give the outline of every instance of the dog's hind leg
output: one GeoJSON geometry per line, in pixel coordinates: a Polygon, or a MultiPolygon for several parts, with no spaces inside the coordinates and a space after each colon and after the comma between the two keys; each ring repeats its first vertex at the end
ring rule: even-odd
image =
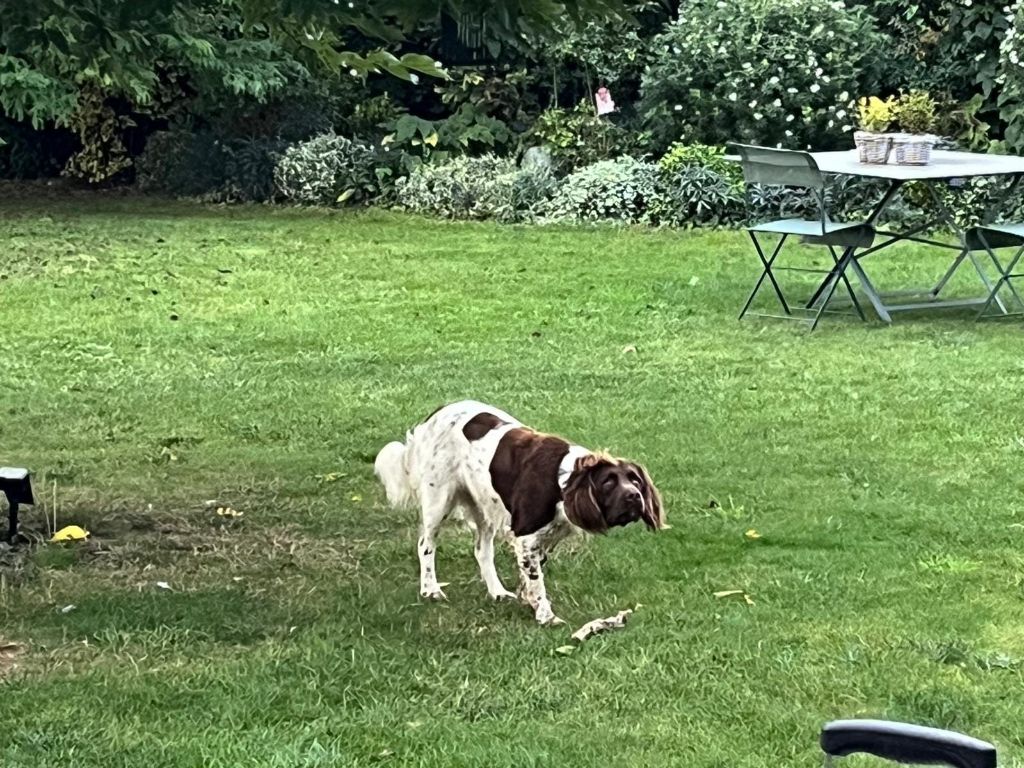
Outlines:
{"type": "Polygon", "coordinates": [[[420,568],[420,595],[426,598],[437,600],[446,599],[437,578],[435,559],[436,555],[436,536],[441,525],[452,509],[452,495],[450,491],[434,487],[428,487],[427,492],[421,493],[422,524],[417,546],[420,568]]]}

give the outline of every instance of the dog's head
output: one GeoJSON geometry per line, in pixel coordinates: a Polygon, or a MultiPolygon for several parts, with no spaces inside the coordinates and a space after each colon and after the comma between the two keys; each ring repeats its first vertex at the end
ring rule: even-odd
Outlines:
{"type": "Polygon", "coordinates": [[[565,487],[563,498],[566,516],[575,525],[593,533],[604,533],[610,528],[641,520],[652,530],[664,528],[664,521],[661,499],[646,470],[639,464],[601,454],[591,454],[578,459],[565,487]]]}

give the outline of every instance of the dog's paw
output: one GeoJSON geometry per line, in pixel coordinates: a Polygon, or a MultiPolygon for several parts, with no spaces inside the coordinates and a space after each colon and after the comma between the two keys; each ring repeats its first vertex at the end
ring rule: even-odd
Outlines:
{"type": "Polygon", "coordinates": [[[562,619],[552,614],[551,616],[545,619],[538,618],[538,622],[541,626],[552,627],[562,626],[566,623],[562,619]]]}
{"type": "Polygon", "coordinates": [[[497,602],[506,601],[516,601],[520,598],[516,594],[504,589],[503,591],[495,593],[490,593],[491,599],[497,602]]]}
{"type": "Polygon", "coordinates": [[[434,588],[422,589],[420,593],[423,598],[434,601],[446,601],[447,597],[440,587],[436,587],[434,588]]]}

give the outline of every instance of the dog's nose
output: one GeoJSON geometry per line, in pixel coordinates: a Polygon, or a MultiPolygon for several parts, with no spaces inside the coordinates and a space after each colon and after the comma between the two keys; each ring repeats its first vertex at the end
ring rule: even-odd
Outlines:
{"type": "Polygon", "coordinates": [[[639,491],[634,488],[627,491],[627,499],[633,502],[641,500],[642,497],[639,491]]]}

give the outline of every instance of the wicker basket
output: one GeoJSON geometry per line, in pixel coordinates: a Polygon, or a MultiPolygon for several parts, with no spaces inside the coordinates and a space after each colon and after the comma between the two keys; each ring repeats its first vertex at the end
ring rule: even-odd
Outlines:
{"type": "Polygon", "coordinates": [[[862,131],[856,131],[853,136],[857,148],[859,162],[873,164],[887,164],[892,147],[892,137],[887,134],[862,131]]]}
{"type": "Polygon", "coordinates": [[[895,152],[895,160],[898,165],[927,165],[930,160],[931,150],[935,140],[932,136],[904,134],[893,136],[893,145],[895,152]]]}

